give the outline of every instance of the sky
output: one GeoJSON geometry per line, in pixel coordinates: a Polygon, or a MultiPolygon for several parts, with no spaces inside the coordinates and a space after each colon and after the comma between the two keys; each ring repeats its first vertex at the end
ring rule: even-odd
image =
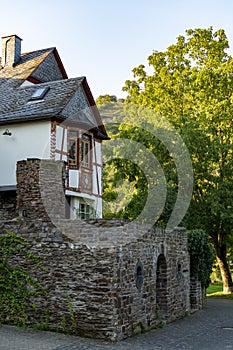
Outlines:
{"type": "Polygon", "coordinates": [[[147,64],[147,57],[155,51],[163,51],[170,45],[176,42],[176,38],[180,35],[184,35],[186,30],[192,28],[207,28],[212,26],[215,31],[221,28],[225,30],[230,46],[229,53],[233,55],[233,0],[197,0],[193,1],[185,0],[41,0],[37,1],[29,0],[15,0],[7,1],[0,0],[0,37],[15,34],[22,39],[22,52],[26,52],[56,46],[69,78],[82,76],[86,76],[94,98],[104,94],[116,95],[119,99],[126,96],[122,89],[126,80],[133,78],[132,69],[141,64],[147,64]]]}

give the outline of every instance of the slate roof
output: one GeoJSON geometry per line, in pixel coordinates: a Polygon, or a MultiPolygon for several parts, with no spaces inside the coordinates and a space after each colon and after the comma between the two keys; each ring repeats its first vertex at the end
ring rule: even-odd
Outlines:
{"type": "MultiPolygon", "coordinates": [[[[39,50],[27,53],[25,53],[21,54],[21,58],[20,62],[13,67],[7,67],[0,69],[0,80],[5,79],[14,78],[15,80],[15,86],[19,85],[31,75],[45,59],[48,55],[53,52],[57,52],[55,48],[46,48],[48,49],[39,50]]],[[[1,57],[0,59],[0,67],[1,65],[1,57]]]]}
{"type": "Polygon", "coordinates": [[[28,53],[22,54],[20,62],[13,67],[6,67],[0,70],[0,125],[5,125],[10,123],[49,119],[53,118],[57,118],[61,120],[66,120],[67,115],[64,111],[66,106],[77,91],[84,88],[86,95],[86,106],[81,105],[75,117],[80,119],[80,122],[86,121],[90,128],[95,128],[101,138],[106,138],[107,134],[101,120],[93,98],[85,78],[83,77],[68,79],[60,58],[55,48],[47,48],[49,49],[40,50],[28,53]],[[46,57],[53,52],[61,70],[64,80],[59,80],[26,86],[21,86],[23,82],[29,78],[32,74],[46,58],[46,57]],[[49,90],[43,99],[38,101],[29,101],[32,95],[39,87],[49,87],[49,90]],[[90,112],[83,110],[91,108],[96,118],[90,117],[90,112]]]}
{"type": "Polygon", "coordinates": [[[0,124],[15,122],[26,121],[38,119],[50,119],[56,116],[65,117],[61,114],[63,109],[81,84],[84,78],[75,78],[32,85],[25,87],[20,87],[12,89],[9,86],[4,93],[0,86],[0,124]],[[42,100],[34,101],[29,101],[34,92],[41,87],[49,87],[49,90],[46,95],[42,100]]]}

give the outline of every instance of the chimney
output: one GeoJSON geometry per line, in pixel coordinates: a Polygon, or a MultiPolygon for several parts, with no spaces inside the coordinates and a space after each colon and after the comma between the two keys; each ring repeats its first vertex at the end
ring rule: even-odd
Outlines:
{"type": "Polygon", "coordinates": [[[9,66],[7,67],[12,67],[16,65],[20,60],[21,56],[21,40],[23,40],[16,35],[10,35],[12,36],[8,36],[2,37],[2,67],[9,66]]]}

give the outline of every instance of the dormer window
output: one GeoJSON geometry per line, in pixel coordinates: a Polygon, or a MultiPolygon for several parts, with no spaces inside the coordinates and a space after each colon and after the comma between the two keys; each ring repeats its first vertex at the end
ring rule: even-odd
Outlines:
{"type": "Polygon", "coordinates": [[[34,92],[29,100],[29,101],[33,101],[42,100],[49,90],[49,87],[40,87],[36,89],[35,92],[34,92]]]}

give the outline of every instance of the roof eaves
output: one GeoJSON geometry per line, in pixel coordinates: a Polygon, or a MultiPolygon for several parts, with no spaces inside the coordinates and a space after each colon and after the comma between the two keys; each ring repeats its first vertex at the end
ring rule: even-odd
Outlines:
{"type": "Polygon", "coordinates": [[[107,139],[109,138],[107,134],[107,132],[104,126],[102,121],[97,107],[93,96],[87,81],[86,77],[84,77],[82,84],[87,97],[89,103],[95,117],[98,125],[98,127],[101,131],[101,132],[107,139]]]}
{"type": "Polygon", "coordinates": [[[4,125],[11,124],[28,121],[48,120],[53,118],[56,117],[60,119],[61,119],[61,115],[60,112],[61,108],[48,108],[41,111],[34,111],[30,113],[26,111],[25,110],[25,114],[20,114],[16,112],[8,113],[9,114],[0,115],[0,125],[4,125]]]}
{"type": "Polygon", "coordinates": [[[61,59],[56,48],[54,48],[53,51],[55,58],[59,67],[61,72],[64,79],[68,79],[68,76],[66,72],[61,59]]]}

